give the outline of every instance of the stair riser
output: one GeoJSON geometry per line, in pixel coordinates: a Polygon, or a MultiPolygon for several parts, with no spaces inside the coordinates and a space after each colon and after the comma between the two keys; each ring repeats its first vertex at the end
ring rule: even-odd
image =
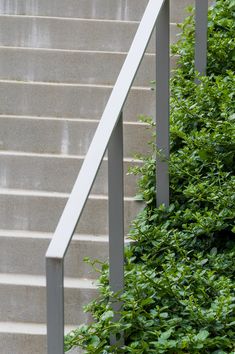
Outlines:
{"type": "MultiPolygon", "coordinates": [[[[55,192],[70,193],[79,171],[83,161],[83,158],[57,158],[41,156],[0,155],[0,164],[1,168],[0,173],[0,188],[5,188],[22,189],[55,192]]],[[[96,178],[91,194],[103,194],[107,195],[108,191],[107,180],[107,161],[104,161],[96,178]]],[[[138,162],[124,162],[124,180],[125,196],[134,196],[137,191],[136,183],[137,179],[135,176],[127,174],[131,166],[136,166],[138,162]]]]}
{"type": "Polygon", "coordinates": [[[45,354],[47,353],[46,336],[46,335],[35,335],[16,333],[0,333],[0,337],[1,349],[2,353],[7,354],[23,354],[21,353],[28,354],[45,354]]]}
{"type": "MultiPolygon", "coordinates": [[[[115,82],[125,59],[125,54],[113,54],[88,52],[72,52],[50,51],[33,50],[11,49],[2,49],[0,53],[0,78],[6,80],[14,80],[47,82],[68,83],[93,84],[106,85],[113,85],[115,82]]],[[[141,68],[142,69],[135,82],[135,86],[149,86],[151,80],[155,77],[154,70],[154,56],[145,56],[144,62],[141,68]]]]}
{"type": "MultiPolygon", "coordinates": [[[[0,100],[1,114],[12,115],[40,116],[49,117],[84,118],[96,119],[100,118],[110,95],[111,89],[104,87],[95,87],[52,85],[44,85],[0,82],[0,100]]],[[[124,121],[137,121],[140,114],[150,115],[154,115],[155,97],[155,92],[150,90],[138,90],[132,89],[124,108],[124,121]]]]}
{"type": "MultiPolygon", "coordinates": [[[[0,50],[0,76],[1,80],[30,81],[53,83],[73,83],[99,85],[114,85],[126,56],[123,54],[117,54],[97,52],[73,52],[51,51],[28,49],[20,49],[9,48],[0,50]]],[[[152,55],[146,55],[141,65],[138,73],[133,85],[149,87],[151,82],[155,77],[155,57],[152,55]]],[[[176,64],[176,57],[171,57],[171,68],[174,68],[176,64]]]]}
{"type": "MultiPolygon", "coordinates": [[[[45,256],[50,240],[49,238],[45,238],[21,237],[8,237],[0,236],[0,269],[2,273],[7,273],[41,275],[45,275],[45,256]]],[[[65,259],[65,276],[71,277],[96,279],[99,274],[93,270],[91,266],[84,262],[84,257],[88,257],[92,260],[98,259],[105,262],[108,258],[108,242],[98,242],[73,240],[67,253],[65,259]]]]}
{"type": "MultiPolygon", "coordinates": [[[[23,354],[21,353],[28,354],[47,354],[47,340],[46,335],[35,334],[17,333],[7,333],[1,334],[0,332],[0,337],[1,347],[2,353],[7,354],[23,354]]],[[[82,354],[85,352],[78,348],[74,348],[65,354],[82,354]]]]}
{"type": "MultiPolygon", "coordinates": [[[[1,321],[29,322],[40,323],[46,323],[46,288],[39,286],[16,285],[0,284],[0,315],[1,321]]],[[[65,324],[78,325],[89,321],[89,316],[83,312],[83,306],[89,303],[97,294],[97,290],[93,289],[83,289],[65,288],[65,324]]]]}
{"type": "MultiPolygon", "coordinates": [[[[16,49],[13,48],[9,49],[2,49],[0,53],[0,79],[9,80],[35,81],[44,82],[97,84],[101,85],[110,85],[114,84],[125,59],[125,54],[116,54],[96,52],[72,52],[16,49]]],[[[146,57],[142,66],[142,71],[134,84],[138,86],[148,86],[154,75],[154,57],[150,55],[146,57]]]]}
{"type": "MultiPolygon", "coordinates": [[[[21,15],[28,14],[26,15],[44,16],[67,17],[107,19],[131,21],[138,21],[142,17],[144,10],[148,4],[148,0],[96,0],[95,2],[92,0],[67,0],[66,2],[62,0],[51,0],[50,2],[47,0],[21,0],[20,2],[17,0],[1,0],[0,13],[4,14],[21,15]]],[[[185,15],[184,7],[194,4],[194,0],[171,0],[171,22],[181,22],[185,15]]]]}
{"type": "MultiPolygon", "coordinates": [[[[110,22],[63,19],[38,18],[28,17],[14,17],[2,16],[0,23],[0,46],[13,46],[22,47],[79,50],[89,50],[92,48],[93,51],[107,51],[128,52],[138,26],[138,23],[128,22],[110,22]]],[[[171,42],[174,42],[176,38],[175,35],[179,32],[175,24],[171,24],[171,42]]],[[[153,36],[148,49],[149,52],[153,53],[155,49],[155,36],[153,36]]]]}
{"type": "MultiPolygon", "coordinates": [[[[71,155],[86,155],[91,142],[97,127],[97,123],[95,122],[56,120],[46,120],[10,118],[0,118],[1,127],[0,136],[0,142],[1,150],[20,151],[38,153],[46,153],[71,155]]],[[[150,131],[145,125],[132,125],[124,124],[124,157],[132,157],[138,153],[145,153],[149,152],[149,147],[147,143],[150,139],[151,136],[150,131]],[[142,145],[138,144],[141,140],[142,145]]]]}
{"type": "MultiPolygon", "coordinates": [[[[67,199],[60,197],[53,197],[14,195],[2,194],[0,200],[0,224],[2,229],[23,230],[47,232],[54,232],[57,224],[61,215],[67,199]]],[[[103,235],[108,234],[107,221],[107,200],[102,199],[89,199],[83,213],[78,225],[77,232],[83,234],[103,235]]],[[[128,231],[130,223],[142,207],[142,203],[132,202],[134,201],[125,201],[125,231],[128,231]]]]}

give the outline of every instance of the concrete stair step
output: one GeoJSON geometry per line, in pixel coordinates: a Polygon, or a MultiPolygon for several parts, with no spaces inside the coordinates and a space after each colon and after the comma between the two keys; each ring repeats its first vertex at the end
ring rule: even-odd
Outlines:
{"type": "MultiPolygon", "coordinates": [[[[88,18],[133,21],[138,21],[140,20],[149,0],[95,0],[97,1],[89,0],[66,0],[66,2],[62,0],[51,0],[50,2],[47,0],[21,0],[20,2],[17,0],[1,0],[0,11],[1,14],[18,15],[45,16],[88,18]]],[[[194,0],[170,0],[171,10],[171,22],[181,22],[185,15],[185,7],[194,4],[194,0]]]]}
{"type": "MultiPolygon", "coordinates": [[[[0,146],[1,150],[19,151],[39,153],[59,154],[70,155],[85,155],[87,152],[95,132],[98,125],[98,121],[90,120],[43,119],[31,118],[18,118],[0,117],[1,130],[0,133],[0,146]]],[[[132,157],[136,154],[149,152],[150,149],[147,143],[151,137],[151,133],[146,124],[136,123],[126,123],[124,125],[124,157],[132,157]],[[138,144],[141,140],[142,144],[138,144]]]]}
{"type": "Polygon", "coordinates": [[[33,354],[31,353],[40,354],[46,354],[47,350],[46,339],[46,325],[39,324],[33,323],[17,323],[14,321],[12,322],[0,322],[0,334],[1,350],[2,354],[33,354]]]}
{"type": "MultiPolygon", "coordinates": [[[[126,56],[126,53],[97,52],[87,51],[71,51],[40,49],[2,47],[0,50],[0,77],[2,80],[25,81],[31,81],[53,83],[73,83],[99,85],[114,85],[126,56]]],[[[155,56],[152,54],[147,54],[144,58],[136,78],[134,82],[134,86],[140,86],[149,87],[151,82],[155,76],[155,56]]],[[[171,68],[175,67],[176,63],[176,57],[171,57],[171,68]]]]}
{"type": "MultiPolygon", "coordinates": [[[[126,53],[99,52],[90,51],[74,51],[35,49],[23,48],[16,48],[2,47],[0,50],[0,78],[5,80],[26,81],[52,82],[59,83],[72,83],[106,85],[113,85],[115,82],[120,71],[126,56],[126,53]]],[[[150,54],[145,57],[135,82],[135,86],[145,86],[149,87],[151,81],[155,76],[154,70],[155,68],[155,56],[150,54]]]]}
{"type": "MultiPolygon", "coordinates": [[[[56,18],[21,16],[10,16],[4,15],[0,17],[0,46],[40,48],[66,49],[71,50],[86,50],[101,51],[105,51],[128,52],[138,26],[138,22],[97,20],[72,19],[56,18]]],[[[171,24],[171,42],[176,41],[176,34],[180,31],[175,24],[171,24]]],[[[155,36],[153,36],[148,48],[148,52],[153,53],[155,49],[155,36]]]]}
{"type": "Polygon", "coordinates": [[[130,45],[139,23],[132,22],[87,20],[81,19],[49,18],[45,17],[15,16],[1,16],[0,27],[0,45],[7,46],[27,47],[38,48],[47,48],[77,50],[97,50],[127,52],[130,45]]]}
{"type": "MultiPolygon", "coordinates": [[[[99,119],[103,113],[106,104],[110,95],[112,87],[106,86],[60,84],[27,83],[8,81],[0,81],[0,99],[1,115],[33,116],[50,117],[82,118],[99,119]]],[[[130,93],[124,108],[124,121],[137,121],[138,116],[143,114],[153,116],[155,110],[154,106],[155,102],[155,92],[147,88],[133,88],[130,93]]]]}
{"type": "MultiPolygon", "coordinates": [[[[56,155],[9,152],[0,152],[0,164],[1,168],[0,173],[0,188],[34,190],[54,192],[70,193],[84,159],[84,156],[76,156],[56,155]]],[[[135,176],[127,174],[131,166],[135,166],[140,163],[138,160],[126,159],[124,161],[124,178],[125,196],[134,196],[137,191],[136,183],[137,179],[135,176]]],[[[91,193],[94,194],[103,194],[107,195],[108,191],[107,180],[107,159],[105,158],[102,164],[91,193]]]]}
{"type": "Polygon", "coordinates": [[[113,1],[105,0],[96,0],[95,2],[91,0],[70,0],[64,1],[53,0],[49,2],[46,0],[21,0],[19,4],[16,0],[3,0],[0,9],[0,13],[4,14],[23,15],[25,14],[35,16],[46,16],[88,18],[110,19],[117,20],[138,20],[141,18],[148,1],[149,0],[111,0],[113,1]]]}
{"type": "MultiPolygon", "coordinates": [[[[35,276],[24,274],[8,274],[0,273],[0,317],[2,322],[18,322],[45,323],[46,319],[46,297],[45,276],[35,276]]],[[[83,306],[89,303],[97,294],[97,288],[92,279],[65,278],[65,323],[71,325],[78,326],[79,324],[86,323],[91,319],[83,311],[83,306]]]]}
{"type": "MultiPolygon", "coordinates": [[[[44,324],[33,323],[11,322],[0,322],[0,332],[1,354],[33,354],[47,354],[46,333],[46,325],[44,324]]],[[[72,350],[66,353],[71,354],[82,354],[83,352],[78,349],[77,347],[72,350]]],[[[73,329],[74,329],[74,326],[65,326],[65,333],[67,333],[73,329]]]]}
{"type": "MultiPolygon", "coordinates": [[[[45,275],[45,257],[46,251],[53,234],[51,233],[42,233],[25,231],[11,230],[0,230],[0,270],[2,273],[13,274],[45,275]]],[[[84,262],[84,258],[88,257],[92,260],[106,261],[108,258],[108,236],[74,235],[73,239],[65,258],[65,277],[95,279],[100,275],[90,265],[84,262]]]]}
{"type": "MultiPolygon", "coordinates": [[[[0,221],[1,229],[38,231],[41,232],[54,232],[65,205],[68,198],[68,194],[62,193],[54,193],[22,190],[0,189],[0,221]]],[[[91,195],[87,202],[77,228],[77,233],[83,234],[102,235],[108,234],[107,221],[107,208],[108,200],[106,196],[91,195]]],[[[144,205],[140,202],[136,202],[131,198],[126,197],[124,202],[125,214],[125,233],[127,233],[131,222],[144,205]]]]}

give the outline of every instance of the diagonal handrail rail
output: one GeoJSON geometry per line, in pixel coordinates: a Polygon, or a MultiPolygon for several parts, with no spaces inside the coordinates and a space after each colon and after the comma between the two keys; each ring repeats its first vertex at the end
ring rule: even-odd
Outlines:
{"type": "Polygon", "coordinates": [[[129,52],[116,82],[90,146],[87,154],[64,210],[46,254],[46,258],[63,258],[80,217],[85,204],[106,150],[108,146],[109,141],[117,123],[121,112],[131,87],[144,54],[154,28],[158,15],[165,0],[150,0],[148,4],[144,15],[134,39],[129,52]]]}
{"type": "MultiPolygon", "coordinates": [[[[169,205],[169,177],[167,160],[169,156],[169,0],[149,0],[148,4],[130,49],[107,104],[85,159],[66,205],[46,254],[47,302],[47,330],[48,354],[64,354],[64,279],[63,268],[64,258],[85,205],[107,147],[108,147],[109,197],[109,236],[110,282],[111,290],[115,291],[122,290],[124,283],[123,268],[124,263],[123,254],[124,241],[123,212],[123,189],[122,162],[123,158],[122,143],[123,138],[122,129],[122,110],[154,29],[156,25],[157,50],[156,55],[156,75],[157,79],[156,102],[156,111],[158,132],[157,137],[157,148],[163,153],[164,159],[158,158],[157,181],[157,206],[163,203],[169,205]]],[[[199,57],[198,50],[203,47],[203,61],[196,62],[196,67],[202,74],[206,64],[205,44],[206,38],[205,32],[198,40],[204,40],[204,45],[195,46],[195,57],[199,57]]],[[[208,6],[208,0],[196,0],[199,14],[206,10],[206,6],[200,8],[200,2],[206,2],[208,6]]],[[[201,26],[202,21],[198,20],[195,25],[201,26]]],[[[204,12],[204,25],[207,16],[204,12]]]]}

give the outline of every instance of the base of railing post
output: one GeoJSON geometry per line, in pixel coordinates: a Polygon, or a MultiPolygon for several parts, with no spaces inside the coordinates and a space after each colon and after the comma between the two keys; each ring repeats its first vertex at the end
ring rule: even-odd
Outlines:
{"type": "Polygon", "coordinates": [[[57,259],[46,258],[46,271],[47,293],[47,354],[64,354],[64,288],[63,284],[64,280],[63,275],[63,260],[57,259]]]}

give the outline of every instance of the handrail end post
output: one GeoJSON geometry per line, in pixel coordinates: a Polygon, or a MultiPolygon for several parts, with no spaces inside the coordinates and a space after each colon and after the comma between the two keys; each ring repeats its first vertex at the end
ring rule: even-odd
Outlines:
{"type": "Polygon", "coordinates": [[[64,276],[64,272],[63,259],[46,257],[46,285],[47,307],[47,354],[64,354],[64,276]]]}

